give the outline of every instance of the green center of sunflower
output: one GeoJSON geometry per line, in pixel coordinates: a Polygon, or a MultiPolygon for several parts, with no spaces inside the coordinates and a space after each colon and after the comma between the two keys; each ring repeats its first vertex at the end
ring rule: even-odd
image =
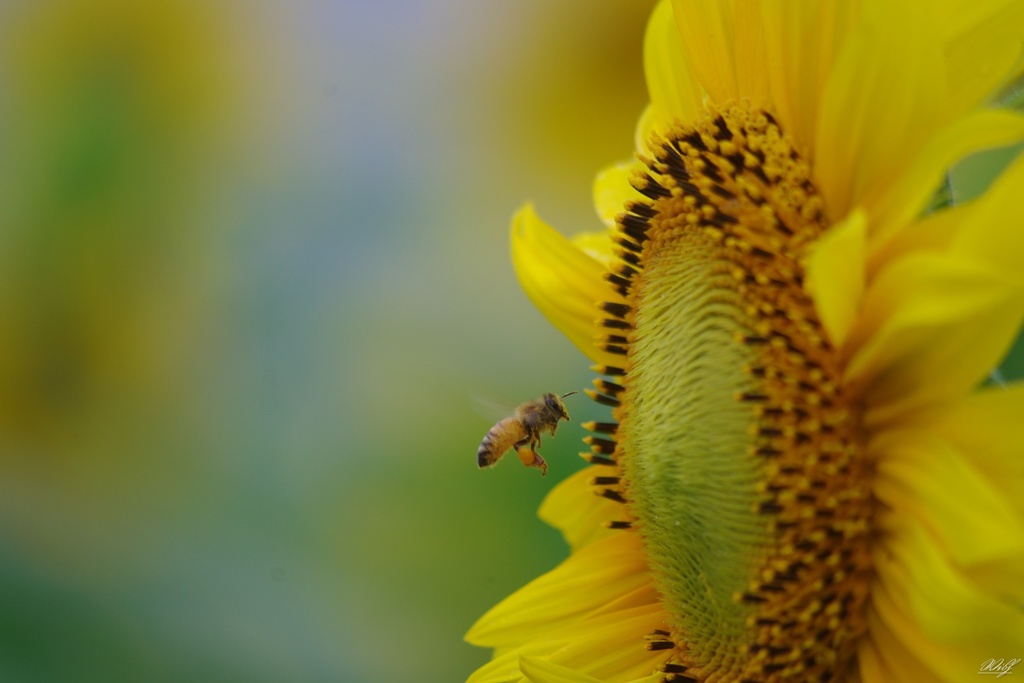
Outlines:
{"type": "Polygon", "coordinates": [[[872,504],[856,409],[843,392],[841,361],[824,334],[804,285],[803,259],[827,224],[808,167],[769,114],[735,106],[689,127],[679,126],[651,143],[653,154],[633,183],[648,200],[630,203],[618,221],[621,268],[608,276],[628,303],[606,305],[607,349],[625,355],[622,369],[604,368],[604,373],[623,376],[619,384],[601,380],[596,383],[617,405],[613,459],[622,471],[618,489],[603,494],[624,499],[642,537],[674,632],[652,636],[651,649],[675,649],[665,671],[667,680],[829,680],[849,666],[865,623],[864,610],[870,574],[868,545],[872,504]]]}

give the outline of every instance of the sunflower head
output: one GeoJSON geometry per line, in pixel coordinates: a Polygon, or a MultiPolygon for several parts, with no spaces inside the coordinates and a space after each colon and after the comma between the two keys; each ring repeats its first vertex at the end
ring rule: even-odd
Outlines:
{"type": "Polygon", "coordinates": [[[1021,162],[978,203],[925,215],[947,166],[967,152],[1024,139],[1021,116],[976,107],[985,91],[1013,73],[1020,35],[1004,30],[1004,21],[1024,21],[1024,10],[1006,2],[983,9],[957,6],[963,30],[934,31],[897,9],[887,14],[872,4],[842,12],[777,4],[681,2],[662,2],[652,16],[645,51],[652,105],[641,121],[637,159],[601,174],[596,187],[598,210],[610,227],[603,235],[564,240],[527,209],[513,222],[513,256],[525,289],[545,314],[599,365],[592,398],[612,408],[613,421],[589,424],[592,468],[564,482],[546,502],[541,514],[564,531],[574,553],[564,564],[491,610],[470,632],[470,641],[497,648],[497,655],[471,681],[720,681],[953,680],[976,671],[991,647],[1024,652],[1024,503],[1024,468],[1005,454],[1024,452],[1024,430],[994,419],[1024,409],[1024,386],[979,390],[979,383],[1007,349],[1024,318],[1024,281],[1015,268],[1024,253],[1020,200],[1011,187],[1024,180],[1021,162]],[[949,77],[974,74],[975,82],[933,89],[935,70],[949,77]],[[920,52],[936,57],[927,74],[914,72],[920,52]],[[983,410],[993,411],[980,429],[969,422],[983,410]]]}
{"type": "Polygon", "coordinates": [[[635,173],[632,184],[645,198],[627,204],[616,224],[619,266],[608,277],[626,303],[606,306],[613,335],[604,344],[625,356],[620,379],[616,460],[623,467],[623,491],[648,549],[649,559],[690,667],[712,668],[744,678],[777,671],[814,677],[853,655],[852,639],[864,629],[862,614],[870,563],[866,542],[871,510],[862,436],[843,387],[841,362],[827,338],[804,286],[807,251],[826,227],[820,198],[809,177],[809,169],[769,113],[735,105],[708,114],[692,126],[675,125],[648,145],[653,154],[635,173]]]}

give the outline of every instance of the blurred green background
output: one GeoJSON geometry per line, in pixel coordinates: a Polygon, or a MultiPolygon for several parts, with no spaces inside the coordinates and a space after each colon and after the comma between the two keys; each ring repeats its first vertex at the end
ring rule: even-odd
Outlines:
{"type": "MultiPolygon", "coordinates": [[[[496,398],[512,405],[548,391],[580,390],[590,382],[589,363],[534,310],[518,289],[509,260],[507,228],[511,213],[528,198],[563,231],[595,229],[589,183],[599,167],[631,154],[633,126],[645,103],[640,55],[643,26],[653,0],[565,0],[558,2],[231,0],[10,0],[0,10],[0,681],[461,681],[490,655],[461,642],[464,631],[491,605],[565,556],[561,537],[536,519],[536,507],[551,486],[579,467],[581,429],[573,423],[544,445],[551,470],[545,479],[510,458],[493,471],[477,471],[474,450],[494,419],[473,409],[496,398]]],[[[568,400],[574,423],[601,415],[583,397],[568,400]]]]}
{"type": "MultiPolygon", "coordinates": [[[[580,465],[581,428],[566,424],[544,450],[551,466],[546,479],[510,458],[493,471],[477,471],[474,451],[496,416],[478,414],[475,398],[516,404],[549,391],[565,392],[589,385],[588,362],[535,311],[518,288],[508,255],[508,219],[521,202],[535,200],[546,218],[572,231],[598,226],[590,202],[590,180],[602,165],[631,154],[634,122],[645,104],[639,46],[650,3],[633,0],[491,3],[456,1],[11,0],[0,9],[0,681],[460,681],[490,656],[461,640],[474,620],[511,590],[557,563],[566,552],[559,535],[536,519],[536,509],[547,490],[580,465]]],[[[569,403],[574,423],[600,413],[581,397],[569,403]]]]}

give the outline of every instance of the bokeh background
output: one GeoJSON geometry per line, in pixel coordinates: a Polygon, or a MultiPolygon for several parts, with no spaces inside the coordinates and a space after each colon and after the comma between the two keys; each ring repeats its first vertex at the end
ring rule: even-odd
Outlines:
{"type": "MultiPolygon", "coordinates": [[[[460,681],[489,656],[461,641],[470,624],[501,597],[558,562],[566,552],[559,535],[536,519],[536,506],[554,484],[582,465],[579,426],[564,426],[544,450],[551,467],[546,479],[511,458],[492,471],[476,470],[474,449],[497,416],[478,407],[586,387],[589,363],[532,308],[517,287],[508,256],[508,217],[524,200],[535,200],[542,216],[569,232],[596,228],[589,187],[596,170],[631,153],[633,124],[644,106],[640,44],[651,0],[576,0],[487,3],[470,0],[244,0],[3,0],[0,4],[0,681],[460,681]]],[[[583,397],[568,403],[576,421],[601,416],[583,397]]],[[[987,160],[962,176],[976,185],[994,165],[987,160]]]]}
{"type": "MultiPolygon", "coordinates": [[[[272,2],[261,0],[5,0],[0,3],[0,681],[459,681],[489,657],[461,640],[472,621],[513,588],[554,565],[566,553],[560,537],[535,517],[542,495],[579,464],[581,430],[572,424],[544,446],[552,468],[544,479],[512,458],[493,471],[477,471],[474,450],[496,417],[484,406],[581,388],[589,382],[586,360],[541,318],[518,289],[508,256],[508,218],[523,201],[534,199],[545,216],[572,231],[596,226],[588,189],[595,170],[630,153],[634,121],[644,104],[639,46],[649,3],[632,0],[484,3],[473,0],[272,2]]],[[[575,419],[594,411],[581,399],[569,405],[575,419]]]]}

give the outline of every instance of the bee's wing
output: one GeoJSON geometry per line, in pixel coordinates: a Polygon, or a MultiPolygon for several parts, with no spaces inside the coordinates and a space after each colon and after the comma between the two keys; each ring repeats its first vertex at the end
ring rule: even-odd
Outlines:
{"type": "Polygon", "coordinates": [[[511,402],[507,402],[491,396],[480,394],[474,394],[470,396],[470,403],[474,412],[492,424],[515,414],[517,408],[517,404],[511,402]]]}

